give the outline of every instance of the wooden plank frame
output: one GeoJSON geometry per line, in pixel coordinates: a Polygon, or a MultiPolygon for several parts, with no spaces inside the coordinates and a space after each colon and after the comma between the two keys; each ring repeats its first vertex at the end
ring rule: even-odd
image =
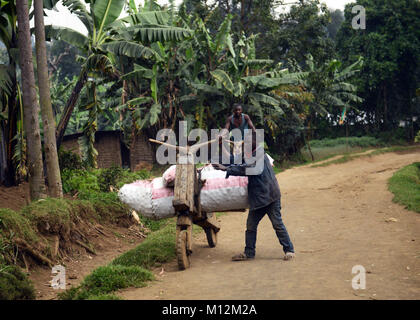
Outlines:
{"type": "Polygon", "coordinates": [[[191,212],[195,212],[195,196],[197,193],[197,186],[196,167],[194,162],[194,158],[192,154],[188,153],[189,154],[178,154],[178,159],[177,163],[174,187],[174,192],[173,205],[176,211],[183,211],[188,210],[191,212]]]}

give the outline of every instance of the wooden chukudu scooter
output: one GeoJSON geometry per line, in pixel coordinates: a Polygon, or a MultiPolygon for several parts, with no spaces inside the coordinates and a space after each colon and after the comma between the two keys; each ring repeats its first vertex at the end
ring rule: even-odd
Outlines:
{"type": "Polygon", "coordinates": [[[217,141],[213,140],[191,146],[182,147],[176,146],[153,139],[148,140],[177,150],[178,152],[177,158],[176,173],[174,185],[174,192],[173,205],[175,209],[177,217],[176,232],[176,251],[179,269],[184,270],[190,266],[190,257],[192,253],[192,225],[193,223],[202,227],[205,232],[209,246],[213,248],[217,243],[217,234],[220,229],[220,225],[217,221],[214,213],[204,212],[201,207],[200,198],[200,191],[205,182],[200,180],[201,169],[197,170],[194,159],[194,155],[199,148],[217,141]]]}

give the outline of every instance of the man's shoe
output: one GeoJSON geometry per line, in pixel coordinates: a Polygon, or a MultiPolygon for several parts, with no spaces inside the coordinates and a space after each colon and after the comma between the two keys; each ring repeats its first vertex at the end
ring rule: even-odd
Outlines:
{"type": "Polygon", "coordinates": [[[291,252],[286,252],[285,257],[284,255],[284,260],[291,260],[295,258],[295,253],[291,252]]]}
{"type": "Polygon", "coordinates": [[[253,257],[249,257],[243,253],[239,253],[241,254],[238,254],[232,257],[232,261],[243,261],[255,259],[253,257]]]}

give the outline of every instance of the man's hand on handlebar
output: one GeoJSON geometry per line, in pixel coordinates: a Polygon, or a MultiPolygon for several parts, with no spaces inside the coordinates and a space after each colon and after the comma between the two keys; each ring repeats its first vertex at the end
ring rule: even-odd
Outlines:
{"type": "Polygon", "coordinates": [[[221,164],[215,163],[211,165],[217,170],[219,170],[226,171],[227,169],[227,167],[221,164]]]}

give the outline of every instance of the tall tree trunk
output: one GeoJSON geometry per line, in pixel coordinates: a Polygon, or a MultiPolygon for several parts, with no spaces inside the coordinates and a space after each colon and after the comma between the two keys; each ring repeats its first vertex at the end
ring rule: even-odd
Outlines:
{"type": "Polygon", "coordinates": [[[56,141],[57,149],[59,149],[66,129],[72,113],[75,106],[79,97],[81,91],[87,80],[87,75],[86,71],[82,69],[77,82],[67,102],[57,128],[56,133],[56,141]]]}
{"type": "Polygon", "coordinates": [[[46,160],[48,183],[48,190],[51,197],[61,198],[63,195],[61,177],[56,144],[55,127],[55,121],[52,109],[49,82],[46,49],[45,32],[43,12],[43,0],[34,0],[35,22],[36,53],[37,61],[37,68],[40,103],[43,123],[44,141],[44,149],[46,160]]]}
{"type": "Polygon", "coordinates": [[[31,200],[34,200],[45,197],[45,186],[43,174],[43,168],[40,131],[38,118],[39,106],[37,102],[34,71],[33,66],[29,19],[29,10],[27,0],[17,0],[16,3],[18,26],[18,33],[19,55],[22,78],[23,103],[24,107],[24,121],[27,143],[28,168],[29,178],[30,194],[31,200]]]}

